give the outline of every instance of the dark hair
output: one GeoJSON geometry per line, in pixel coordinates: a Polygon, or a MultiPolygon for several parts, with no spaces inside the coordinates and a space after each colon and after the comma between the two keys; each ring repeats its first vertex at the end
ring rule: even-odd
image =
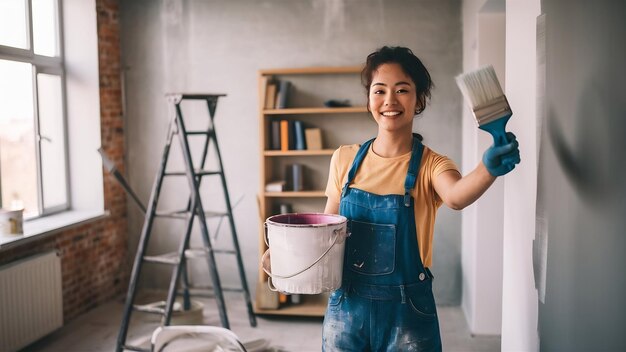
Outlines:
{"type": "Polygon", "coordinates": [[[429,73],[421,61],[409,48],[403,47],[395,47],[383,46],[383,47],[368,55],[365,66],[361,73],[361,81],[368,94],[368,107],[369,105],[369,89],[372,82],[373,73],[383,64],[388,63],[396,63],[400,65],[405,73],[412,79],[416,87],[416,95],[418,103],[418,108],[417,115],[424,111],[427,101],[431,96],[430,92],[434,85],[432,81],[429,73]]]}

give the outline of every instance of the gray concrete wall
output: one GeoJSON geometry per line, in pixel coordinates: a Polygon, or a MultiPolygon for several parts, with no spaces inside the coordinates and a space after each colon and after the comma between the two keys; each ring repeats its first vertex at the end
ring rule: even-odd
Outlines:
{"type": "Polygon", "coordinates": [[[624,94],[626,48],[620,44],[626,37],[626,26],[622,18],[626,11],[626,2],[607,0],[590,2],[582,0],[571,1],[543,0],[541,9],[546,15],[546,118],[539,162],[539,189],[546,192],[541,205],[545,208],[547,244],[547,263],[545,299],[539,302],[539,320],[538,324],[540,351],[626,351],[626,305],[623,300],[626,295],[626,235],[626,190],[623,152],[626,148],[624,133],[626,129],[624,94]]]}
{"type": "MultiPolygon", "coordinates": [[[[354,65],[363,63],[366,55],[382,45],[401,45],[411,47],[429,69],[436,85],[431,104],[422,118],[416,120],[415,129],[424,135],[427,145],[461,163],[461,98],[453,79],[461,70],[462,60],[460,10],[460,0],[385,1],[381,0],[288,0],[260,1],[254,0],[220,1],[144,0],[145,1],[121,1],[122,40],[125,81],[128,175],[139,196],[147,202],[164,143],[169,114],[164,96],[165,92],[215,92],[229,94],[217,105],[217,126],[231,198],[237,205],[234,213],[249,282],[253,288],[257,278],[259,222],[256,199],[259,183],[258,98],[257,71],[264,68],[354,65]]],[[[435,294],[441,304],[459,304],[461,294],[460,241],[460,214],[441,208],[435,232],[435,294]]],[[[153,237],[151,252],[162,252],[174,246],[181,227],[159,222],[153,237]]],[[[187,187],[183,179],[166,185],[161,197],[164,205],[183,206],[186,199],[179,189],[187,187]]],[[[169,270],[147,269],[141,284],[148,287],[165,287],[169,279],[169,270]]],[[[144,217],[136,209],[129,212],[130,248],[135,248],[144,217]]],[[[237,281],[232,261],[224,259],[220,264],[223,280],[234,285],[237,281]]],[[[219,208],[221,195],[209,182],[201,193],[216,202],[207,208],[219,208]]],[[[188,104],[192,124],[202,124],[204,118],[202,106],[188,104]]],[[[229,235],[225,223],[216,242],[223,242],[229,235]]],[[[194,279],[207,281],[207,276],[196,267],[194,279]]],[[[180,165],[180,157],[173,157],[171,166],[180,165]]],[[[354,123],[371,124],[368,116],[354,123]]],[[[361,92],[361,87],[355,82],[354,92],[361,92]]],[[[214,233],[218,225],[212,222],[210,227],[214,233]]],[[[328,96],[339,93],[329,88],[328,96]]],[[[376,132],[372,124],[371,136],[376,132]]]]}

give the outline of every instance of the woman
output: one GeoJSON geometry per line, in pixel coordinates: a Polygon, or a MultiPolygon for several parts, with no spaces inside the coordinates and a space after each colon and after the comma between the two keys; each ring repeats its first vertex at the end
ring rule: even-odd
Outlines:
{"type": "Polygon", "coordinates": [[[342,287],[331,294],[324,320],[323,335],[323,350],[331,351],[438,351],[442,349],[435,303],[432,293],[432,275],[429,269],[432,262],[432,238],[437,208],[443,203],[453,209],[460,210],[472,203],[486,191],[496,178],[511,171],[520,160],[517,140],[512,133],[508,134],[509,144],[501,147],[491,147],[485,152],[482,162],[470,173],[463,177],[450,159],[436,153],[421,143],[421,136],[412,133],[413,118],[425,109],[432,85],[429,73],[421,62],[407,47],[384,47],[369,55],[361,78],[368,95],[368,109],[378,125],[377,137],[360,145],[342,146],[333,154],[326,194],[328,198],[324,213],[341,214],[348,218],[351,235],[346,242],[342,287]]]}

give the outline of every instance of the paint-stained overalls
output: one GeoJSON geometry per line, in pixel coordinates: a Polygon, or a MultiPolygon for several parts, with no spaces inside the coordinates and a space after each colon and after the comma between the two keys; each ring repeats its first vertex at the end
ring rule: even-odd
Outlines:
{"type": "Polygon", "coordinates": [[[331,293],[324,321],[323,332],[323,351],[442,351],[438,320],[432,290],[432,274],[423,265],[419,252],[414,214],[414,200],[410,192],[415,186],[424,147],[418,139],[414,138],[409,166],[404,185],[405,195],[378,195],[355,188],[349,187],[373,140],[369,140],[361,146],[349,171],[347,182],[343,187],[340,205],[340,214],[347,217],[351,234],[346,243],[342,287],[331,293]]]}

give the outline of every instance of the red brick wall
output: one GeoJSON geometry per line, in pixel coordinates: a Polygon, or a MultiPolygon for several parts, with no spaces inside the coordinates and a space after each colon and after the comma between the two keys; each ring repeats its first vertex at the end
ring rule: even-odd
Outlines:
{"type": "MultiPolygon", "coordinates": [[[[127,259],[127,230],[126,199],[124,190],[106,173],[104,179],[104,194],[105,208],[111,215],[103,219],[58,233],[47,238],[2,252],[0,256],[0,264],[48,250],[56,250],[60,253],[62,268],[64,318],[66,322],[108,300],[126,291],[129,274],[127,259]]],[[[101,131],[102,147],[122,173],[124,169],[124,149],[122,105],[120,74],[120,36],[118,0],[96,0],[98,36],[101,122],[101,131]]]]}

